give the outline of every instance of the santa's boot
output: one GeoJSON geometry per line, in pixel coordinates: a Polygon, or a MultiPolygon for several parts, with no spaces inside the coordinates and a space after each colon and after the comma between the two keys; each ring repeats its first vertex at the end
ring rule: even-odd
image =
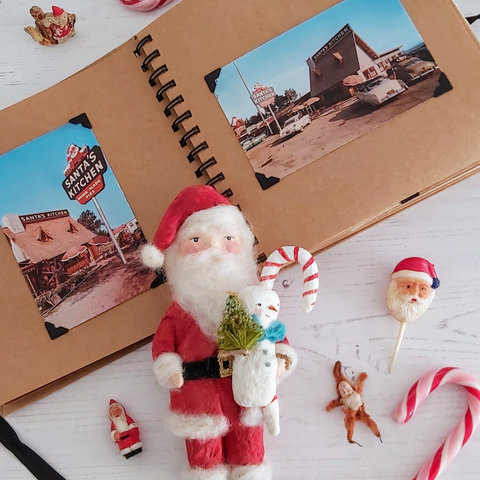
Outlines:
{"type": "Polygon", "coordinates": [[[201,468],[189,468],[183,471],[182,470],[181,478],[184,480],[227,480],[228,476],[228,470],[226,466],[220,465],[220,466],[212,468],[205,469],[201,468]]]}
{"type": "Polygon", "coordinates": [[[232,469],[228,480],[272,480],[272,474],[270,465],[264,462],[259,465],[235,466],[232,469]]]}

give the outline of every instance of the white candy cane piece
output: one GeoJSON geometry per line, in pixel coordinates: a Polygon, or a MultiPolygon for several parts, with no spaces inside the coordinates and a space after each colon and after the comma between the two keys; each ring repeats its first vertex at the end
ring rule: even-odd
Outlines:
{"type": "Polygon", "coordinates": [[[265,263],[261,273],[260,283],[270,289],[272,289],[276,278],[281,268],[288,262],[298,262],[302,268],[304,276],[303,307],[304,312],[307,313],[311,311],[315,303],[317,295],[319,283],[318,267],[312,255],[306,250],[300,247],[286,246],[278,249],[271,254],[265,263]]]}
{"type": "Polygon", "coordinates": [[[469,372],[453,367],[446,367],[427,374],[422,377],[412,386],[395,411],[394,418],[398,423],[404,424],[410,420],[418,408],[428,396],[432,392],[440,386],[449,383],[453,383],[463,387],[468,395],[468,407],[464,416],[430,460],[426,462],[414,480],[434,480],[440,474],[459,452],[480,424],[480,385],[477,379],[469,372]]]}

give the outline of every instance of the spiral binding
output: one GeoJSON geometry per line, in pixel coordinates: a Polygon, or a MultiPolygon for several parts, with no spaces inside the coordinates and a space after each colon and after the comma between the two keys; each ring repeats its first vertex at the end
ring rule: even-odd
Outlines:
{"type": "Polygon", "coordinates": [[[156,85],[156,80],[158,76],[162,74],[167,72],[168,70],[167,66],[164,64],[157,68],[151,75],[149,79],[149,84],[153,87],[157,86],[156,85]]]}
{"type": "Polygon", "coordinates": [[[221,171],[220,173],[211,178],[210,180],[206,182],[206,185],[212,186],[216,183],[225,180],[225,177],[223,173],[221,171]]]}
{"type": "MultiPolygon", "coordinates": [[[[195,172],[196,177],[199,178],[202,176],[204,171],[208,168],[216,164],[217,163],[215,157],[212,157],[206,161],[200,165],[200,166],[195,172]]],[[[232,191],[229,188],[230,192],[232,191]]]]}
{"type": "Polygon", "coordinates": [[[206,141],[204,141],[197,146],[198,147],[193,148],[187,156],[188,159],[191,164],[195,159],[195,155],[196,155],[202,151],[208,149],[209,147],[206,141]]]}
{"type": "Polygon", "coordinates": [[[194,127],[184,134],[179,142],[182,147],[184,147],[187,145],[187,141],[193,136],[201,132],[198,126],[194,126],[194,127]]]}
{"type": "Polygon", "coordinates": [[[180,125],[183,121],[192,117],[192,114],[190,110],[186,110],[185,112],[178,117],[177,118],[172,124],[172,130],[175,132],[179,131],[180,125]]]}
{"type": "Polygon", "coordinates": [[[146,72],[149,68],[150,63],[156,58],[160,56],[158,49],[156,49],[147,56],[141,66],[143,72],[146,72]]]}
{"type": "MultiPolygon", "coordinates": [[[[267,259],[267,257],[265,253],[260,254],[257,258],[257,262],[260,263],[264,263],[267,259]]],[[[258,241],[257,242],[258,244],[258,241]]]]}
{"type": "Polygon", "coordinates": [[[169,102],[165,108],[164,112],[165,116],[169,117],[171,114],[174,107],[184,102],[183,96],[181,95],[179,95],[169,102]]]}
{"type": "Polygon", "coordinates": [[[171,80],[165,84],[157,91],[156,95],[157,101],[161,102],[164,98],[164,96],[163,96],[167,90],[175,87],[176,85],[175,81],[173,80],[171,80]]]}
{"type": "Polygon", "coordinates": [[[141,54],[141,50],[145,45],[153,40],[151,36],[152,35],[148,35],[139,41],[136,48],[133,53],[134,53],[135,57],[139,57],[141,54]]]}
{"type": "MultiPolygon", "coordinates": [[[[169,71],[167,65],[164,64],[153,70],[148,80],[150,86],[161,85],[156,94],[157,102],[164,101],[166,92],[176,87],[176,82],[172,79],[163,83],[160,80],[161,76],[169,71]]],[[[186,110],[181,114],[177,115],[171,126],[174,132],[178,132],[181,126],[185,131],[179,142],[182,147],[186,147],[194,136],[199,135],[201,131],[197,124],[188,131],[181,124],[186,120],[192,118],[193,114],[190,110],[186,110]]],[[[169,117],[173,113],[177,114],[174,109],[185,102],[182,95],[178,95],[169,101],[164,110],[165,117],[169,117]]],[[[205,172],[211,167],[217,164],[216,158],[211,157],[200,165],[194,172],[197,178],[201,178],[205,172]]],[[[187,156],[189,163],[194,162],[197,155],[201,152],[209,148],[208,143],[204,141],[191,149],[187,156]]],[[[146,72],[150,69],[150,65],[153,60],[161,56],[159,50],[155,49],[145,57],[141,65],[142,72],[146,72]]],[[[154,40],[151,35],[147,35],[138,42],[134,52],[135,57],[141,57],[143,47],[154,40]]],[[[225,175],[221,172],[206,181],[206,185],[213,186],[225,180],[225,175]]],[[[229,188],[221,193],[228,199],[234,194],[232,190],[229,188]]],[[[258,256],[257,260],[259,263],[266,260],[267,256],[263,253],[258,256]]]]}

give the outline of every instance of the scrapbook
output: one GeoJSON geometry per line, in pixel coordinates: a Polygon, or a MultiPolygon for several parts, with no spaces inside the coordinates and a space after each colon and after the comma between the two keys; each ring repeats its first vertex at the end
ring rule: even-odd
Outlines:
{"type": "Polygon", "coordinates": [[[170,298],[166,285],[151,290],[152,275],[138,262],[138,251],[145,239],[150,240],[167,205],[185,185],[207,182],[239,206],[253,227],[260,261],[280,245],[301,245],[316,253],[480,170],[480,126],[478,89],[480,70],[470,67],[480,59],[479,43],[451,0],[342,0],[253,1],[185,0],[132,39],[96,63],[51,88],[0,112],[0,218],[4,236],[1,240],[0,403],[5,414],[134,347],[152,335],[170,298]]]}

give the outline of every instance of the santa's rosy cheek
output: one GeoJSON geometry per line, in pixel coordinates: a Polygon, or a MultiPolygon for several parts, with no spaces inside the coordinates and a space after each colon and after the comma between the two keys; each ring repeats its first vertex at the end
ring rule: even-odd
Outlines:
{"type": "Polygon", "coordinates": [[[421,287],[419,290],[419,297],[422,299],[428,298],[428,297],[430,294],[430,287],[421,287]]]}
{"type": "Polygon", "coordinates": [[[230,253],[236,255],[240,253],[240,245],[238,241],[238,240],[232,238],[231,240],[226,240],[225,243],[225,250],[230,253]]]}
{"type": "Polygon", "coordinates": [[[204,250],[204,248],[202,245],[198,244],[190,244],[186,246],[185,247],[184,252],[186,255],[198,253],[204,250]]]}
{"type": "Polygon", "coordinates": [[[181,243],[179,250],[180,250],[181,255],[188,255],[198,253],[204,251],[207,247],[207,243],[200,238],[196,241],[191,239],[185,240],[181,243]]]}

